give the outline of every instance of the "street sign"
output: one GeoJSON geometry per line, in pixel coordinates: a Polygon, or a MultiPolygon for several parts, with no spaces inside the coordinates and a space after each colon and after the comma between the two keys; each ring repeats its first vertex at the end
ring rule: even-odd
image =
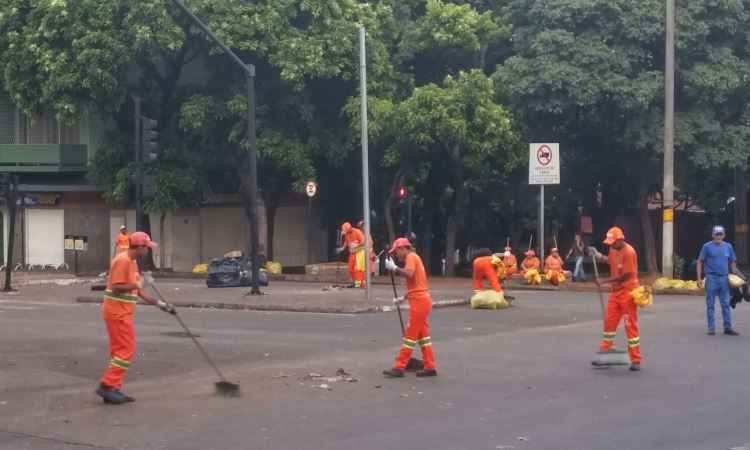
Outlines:
{"type": "Polygon", "coordinates": [[[560,155],[558,143],[530,143],[529,166],[529,184],[533,185],[560,184],[560,155]]]}
{"type": "Polygon", "coordinates": [[[307,196],[311,198],[315,196],[317,192],[317,183],[313,181],[309,181],[306,185],[306,192],[307,196]]]}
{"type": "Polygon", "coordinates": [[[70,235],[66,235],[64,238],[64,249],[67,250],[75,250],[74,241],[74,237],[70,235]]]}
{"type": "Polygon", "coordinates": [[[87,237],[83,236],[75,236],[74,239],[74,247],[75,251],[79,252],[80,251],[87,251],[88,248],[87,237]]]}

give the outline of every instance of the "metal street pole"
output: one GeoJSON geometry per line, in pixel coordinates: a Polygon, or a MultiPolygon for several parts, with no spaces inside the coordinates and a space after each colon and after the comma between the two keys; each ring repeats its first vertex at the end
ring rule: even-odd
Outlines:
{"type": "Polygon", "coordinates": [[[371,301],[371,273],[370,269],[369,240],[371,233],[369,193],[369,172],[368,139],[368,119],[367,96],[366,61],[366,31],[364,27],[360,27],[359,34],[360,64],[361,118],[362,172],[363,196],[363,202],[365,229],[365,255],[366,299],[371,301]]]}
{"type": "Polygon", "coordinates": [[[662,274],[666,277],[674,277],[674,263],[673,259],[674,249],[674,158],[674,126],[675,54],[674,40],[675,36],[675,0],[666,0],[666,18],[665,87],[664,136],[663,198],[663,225],[662,248],[662,274]]]}
{"type": "Polygon", "coordinates": [[[141,105],[142,99],[138,96],[133,96],[134,106],[134,147],[136,167],[135,193],[136,201],[136,231],[143,231],[145,225],[144,221],[143,200],[143,183],[142,156],[141,145],[142,147],[141,130],[141,105]]]}
{"type": "Polygon", "coordinates": [[[545,185],[541,184],[540,187],[540,205],[539,234],[540,252],[540,256],[542,263],[542,267],[543,267],[545,255],[545,222],[544,217],[545,195],[545,185]]]}
{"type": "Polygon", "coordinates": [[[312,222],[311,224],[312,216],[311,211],[312,197],[308,195],[308,202],[306,222],[306,230],[307,252],[307,264],[312,264],[312,247],[311,243],[312,239],[312,222]]]}
{"type": "Polygon", "coordinates": [[[175,5],[215,44],[223,50],[235,64],[241,68],[245,74],[247,87],[247,135],[249,151],[248,160],[248,171],[250,179],[249,193],[250,213],[250,234],[252,269],[252,284],[251,295],[260,295],[259,282],[259,237],[257,213],[258,199],[257,148],[256,123],[255,66],[251,64],[246,64],[228,47],[214,35],[202,21],[198,18],[179,0],[172,0],[175,5]]]}

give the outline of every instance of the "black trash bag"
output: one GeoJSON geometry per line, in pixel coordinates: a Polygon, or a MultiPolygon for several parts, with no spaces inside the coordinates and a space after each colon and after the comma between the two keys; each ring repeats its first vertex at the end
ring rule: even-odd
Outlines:
{"type": "MultiPolygon", "coordinates": [[[[206,282],[207,287],[229,287],[252,286],[252,263],[247,257],[241,258],[229,258],[215,259],[209,264],[206,282]]],[[[260,270],[259,275],[259,286],[268,286],[269,281],[266,270],[260,270]]]]}

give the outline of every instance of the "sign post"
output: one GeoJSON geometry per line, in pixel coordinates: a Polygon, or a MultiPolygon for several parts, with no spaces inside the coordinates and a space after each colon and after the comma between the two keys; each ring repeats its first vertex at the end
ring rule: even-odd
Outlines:
{"type": "Polygon", "coordinates": [[[311,206],[313,197],[317,194],[317,183],[313,181],[308,181],[305,188],[308,199],[307,218],[307,228],[306,232],[307,244],[307,264],[313,264],[312,257],[311,243],[312,241],[312,223],[311,206]]]}
{"type": "Polygon", "coordinates": [[[545,195],[544,187],[548,184],[560,184],[560,155],[558,143],[530,143],[529,166],[529,185],[540,185],[539,239],[540,245],[540,257],[543,265],[545,257],[545,243],[544,208],[545,204],[544,193],[545,195]]]}
{"type": "Polygon", "coordinates": [[[74,272],[77,277],[79,272],[78,267],[78,256],[79,252],[83,252],[87,251],[88,247],[88,240],[87,236],[78,236],[66,235],[64,238],[64,250],[70,251],[74,251],[74,272]]]}

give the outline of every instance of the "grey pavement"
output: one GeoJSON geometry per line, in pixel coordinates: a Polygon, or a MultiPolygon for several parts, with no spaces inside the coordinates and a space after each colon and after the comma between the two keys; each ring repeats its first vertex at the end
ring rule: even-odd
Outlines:
{"type": "Polygon", "coordinates": [[[750,444],[746,399],[749,395],[747,349],[750,339],[750,308],[741,304],[735,312],[736,329],[745,334],[737,338],[705,336],[702,301],[694,297],[658,297],[654,307],[642,313],[643,372],[633,373],[620,369],[594,370],[588,365],[600,337],[599,306],[593,294],[519,292],[514,307],[504,311],[473,311],[464,306],[435,310],[431,322],[440,375],[434,379],[383,380],[379,372],[390,364],[399,344],[399,327],[395,313],[367,314],[326,314],[188,309],[181,313],[231,379],[242,385],[243,398],[227,399],[213,395],[214,376],[171,317],[145,305],[137,310],[138,352],[125,388],[138,402],[110,408],[99,402],[92,392],[107,361],[105,332],[96,304],[76,304],[65,298],[71,287],[51,288],[61,299],[29,300],[27,290],[15,298],[0,297],[0,449],[65,450],[86,448],[215,450],[234,449],[334,450],[407,449],[415,450],[536,449],[574,450],[631,449],[727,449],[750,444]],[[335,379],[336,369],[343,368],[358,382],[335,379]]]}

